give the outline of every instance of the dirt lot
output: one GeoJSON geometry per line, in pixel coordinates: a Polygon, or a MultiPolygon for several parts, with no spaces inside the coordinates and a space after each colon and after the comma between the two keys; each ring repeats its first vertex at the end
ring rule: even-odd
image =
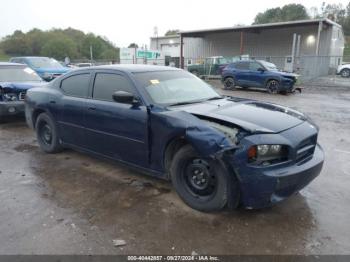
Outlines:
{"type": "Polygon", "coordinates": [[[342,88],[318,88],[312,87],[301,94],[287,95],[269,95],[263,92],[251,91],[227,91],[232,95],[270,101],[296,108],[310,115],[321,128],[319,140],[326,152],[326,161],[321,175],[299,194],[274,207],[257,211],[240,210],[213,214],[206,214],[192,210],[180,201],[170,184],[143,175],[114,163],[92,158],[87,155],[68,150],[56,155],[44,154],[39,150],[33,132],[21,121],[14,121],[0,126],[0,254],[189,254],[193,251],[202,254],[350,254],[350,135],[350,89],[342,88]],[[122,247],[115,247],[112,241],[117,239],[126,240],[126,245],[122,247]]]}

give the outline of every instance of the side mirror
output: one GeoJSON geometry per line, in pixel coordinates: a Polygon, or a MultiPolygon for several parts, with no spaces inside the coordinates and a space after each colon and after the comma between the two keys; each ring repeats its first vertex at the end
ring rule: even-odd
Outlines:
{"type": "Polygon", "coordinates": [[[259,68],[256,70],[262,73],[265,72],[265,69],[263,68],[259,68]]]}
{"type": "Polygon", "coordinates": [[[120,103],[135,105],[139,104],[139,100],[131,93],[124,91],[116,91],[112,96],[114,101],[120,103]]]}

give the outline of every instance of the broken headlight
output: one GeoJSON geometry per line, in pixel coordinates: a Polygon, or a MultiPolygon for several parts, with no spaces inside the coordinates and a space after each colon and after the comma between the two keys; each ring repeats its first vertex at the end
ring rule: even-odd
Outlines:
{"type": "Polygon", "coordinates": [[[249,148],[248,153],[248,161],[251,163],[258,165],[263,165],[265,166],[285,161],[288,159],[288,147],[284,145],[268,145],[264,144],[266,145],[256,145],[249,148]]]}
{"type": "Polygon", "coordinates": [[[4,93],[6,94],[2,94],[3,100],[4,101],[17,101],[18,99],[18,98],[17,94],[13,93],[4,93]]]}

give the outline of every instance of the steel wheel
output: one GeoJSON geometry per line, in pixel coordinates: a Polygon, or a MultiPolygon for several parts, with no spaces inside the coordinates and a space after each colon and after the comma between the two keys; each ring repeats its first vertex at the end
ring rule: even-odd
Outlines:
{"type": "Polygon", "coordinates": [[[216,176],[214,172],[210,172],[210,168],[209,164],[205,161],[201,159],[192,159],[184,166],[183,171],[183,178],[185,182],[186,188],[191,194],[197,198],[210,198],[214,194],[217,187],[217,181],[216,176]]]}

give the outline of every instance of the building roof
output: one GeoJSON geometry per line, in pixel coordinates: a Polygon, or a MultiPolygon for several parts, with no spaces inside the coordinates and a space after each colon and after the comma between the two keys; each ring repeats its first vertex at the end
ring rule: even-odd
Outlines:
{"type": "Polygon", "coordinates": [[[151,37],[151,39],[170,39],[175,38],[175,39],[180,37],[180,35],[178,34],[174,35],[166,36],[160,36],[156,37],[156,36],[151,37]]]}
{"type": "Polygon", "coordinates": [[[258,24],[246,26],[239,26],[229,27],[210,29],[197,30],[187,31],[180,31],[180,35],[185,36],[201,36],[205,34],[215,33],[228,32],[239,32],[243,31],[246,32],[250,32],[248,31],[254,32],[265,29],[279,28],[297,26],[313,25],[317,25],[321,22],[329,25],[333,25],[337,26],[341,28],[342,27],[338,24],[328,19],[323,18],[321,19],[299,20],[295,21],[282,22],[262,24],[258,24]]]}

